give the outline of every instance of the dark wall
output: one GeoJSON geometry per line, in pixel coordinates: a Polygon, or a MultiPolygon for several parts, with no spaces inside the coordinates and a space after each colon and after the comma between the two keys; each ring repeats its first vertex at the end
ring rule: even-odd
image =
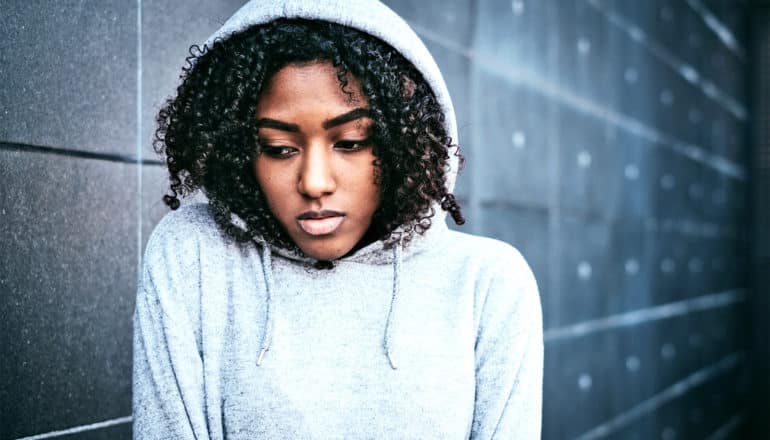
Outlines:
{"type": "Polygon", "coordinates": [[[748,247],[749,161],[747,83],[749,64],[746,5],[738,2],[672,1],[478,1],[445,2],[441,9],[406,1],[389,2],[412,22],[439,59],[459,108],[460,140],[470,161],[459,183],[472,232],[498,237],[517,246],[530,261],[540,284],[545,316],[546,358],[543,438],[695,438],[740,436],[750,417],[748,393],[748,247]]]}
{"type": "MultiPolygon", "coordinates": [[[[752,37],[751,93],[752,113],[752,137],[753,153],[751,159],[752,171],[752,260],[751,285],[755,294],[751,300],[753,340],[752,360],[754,384],[753,391],[756,415],[765,415],[770,412],[770,340],[767,335],[770,334],[770,251],[770,181],[770,0],[757,0],[752,3],[751,23],[752,37]]],[[[770,421],[766,416],[753,418],[753,432],[756,437],[760,437],[765,433],[770,432],[770,421]]]]}
{"type": "MultiPolygon", "coordinates": [[[[749,423],[750,359],[767,357],[767,352],[751,351],[750,334],[758,341],[768,328],[752,326],[747,305],[758,298],[749,287],[751,190],[749,81],[755,45],[749,44],[747,3],[712,0],[605,0],[419,1],[385,1],[410,22],[432,51],[444,73],[457,110],[461,144],[468,162],[456,188],[469,222],[462,230],[499,238],[517,246],[532,265],[541,289],[546,326],[543,438],[724,438],[741,436],[749,423]]],[[[204,41],[242,1],[63,1],[44,8],[31,2],[7,2],[0,22],[0,144],[0,238],[0,343],[0,437],[130,438],[131,317],[141,253],[150,231],[167,210],[160,200],[166,189],[166,175],[151,147],[155,112],[173,91],[190,43],[204,41]]]]}
{"type": "Polygon", "coordinates": [[[173,91],[190,43],[203,41],[240,6],[241,1],[66,1],[45,4],[25,1],[4,2],[0,19],[0,138],[0,241],[0,348],[0,439],[49,434],[51,438],[74,432],[69,438],[130,438],[132,338],[131,320],[141,253],[150,231],[167,210],[160,200],[167,178],[151,147],[154,115],[163,99],[173,91]]]}

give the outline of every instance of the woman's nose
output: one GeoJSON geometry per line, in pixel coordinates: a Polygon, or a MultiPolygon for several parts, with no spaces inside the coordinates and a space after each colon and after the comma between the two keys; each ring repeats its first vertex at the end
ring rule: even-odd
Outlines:
{"type": "Polygon", "coordinates": [[[332,166],[332,160],[330,152],[324,147],[319,146],[306,148],[302,165],[298,182],[298,191],[302,194],[310,198],[319,198],[325,195],[333,193],[336,189],[336,182],[332,166]]]}

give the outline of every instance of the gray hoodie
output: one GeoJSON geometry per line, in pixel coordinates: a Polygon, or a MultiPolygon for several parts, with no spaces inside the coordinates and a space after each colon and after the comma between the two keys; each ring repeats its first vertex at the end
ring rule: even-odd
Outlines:
{"type": "MultiPolygon", "coordinates": [[[[426,235],[416,235],[410,245],[386,250],[380,240],[336,261],[333,269],[315,269],[312,260],[263,242],[247,245],[235,243],[219,230],[206,204],[193,204],[170,213],[156,226],[147,244],[134,317],[133,437],[145,439],[292,439],[387,438],[400,439],[461,438],[540,438],[543,352],[541,309],[536,282],[527,263],[516,250],[504,242],[448,230],[440,209],[426,235]]],[[[224,38],[247,27],[281,17],[323,19],[360,29],[391,44],[420,70],[444,109],[448,134],[457,141],[455,117],[447,88],[433,58],[408,25],[384,5],[374,0],[312,1],[289,0],[280,2],[250,1],[208,40],[224,38]]],[[[453,186],[458,164],[451,154],[449,186],[453,186]]]]}

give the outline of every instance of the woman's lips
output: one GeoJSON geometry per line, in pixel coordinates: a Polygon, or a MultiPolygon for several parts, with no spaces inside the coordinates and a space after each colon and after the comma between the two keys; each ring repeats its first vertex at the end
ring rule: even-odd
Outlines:
{"type": "Polygon", "coordinates": [[[345,217],[340,215],[341,216],[335,216],[319,218],[298,219],[298,222],[301,228],[307,233],[311,235],[324,235],[333,233],[342,223],[345,217]]]}

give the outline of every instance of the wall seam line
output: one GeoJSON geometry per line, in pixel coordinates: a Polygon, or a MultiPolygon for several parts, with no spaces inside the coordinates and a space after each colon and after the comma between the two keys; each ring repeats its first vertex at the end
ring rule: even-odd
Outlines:
{"type": "Polygon", "coordinates": [[[137,235],[136,239],[137,253],[136,257],[137,265],[137,283],[140,282],[142,275],[142,242],[143,214],[142,205],[143,183],[142,179],[143,169],[142,164],[143,160],[142,141],[142,94],[143,90],[142,77],[143,72],[142,57],[142,0],[137,0],[137,85],[136,92],[137,96],[136,101],[136,151],[137,165],[136,169],[137,189],[137,196],[136,200],[137,204],[137,235]]]}
{"type": "Polygon", "coordinates": [[[684,395],[694,388],[708,382],[716,377],[729,371],[741,364],[745,356],[744,352],[738,351],[725,357],[719,361],[697,371],[668,387],[659,393],[649,398],[590,430],[576,437],[577,440],[586,440],[606,437],[637,419],[656,410],[668,402],[684,395]]]}
{"type": "Polygon", "coordinates": [[[743,62],[746,62],[745,49],[739,44],[732,31],[723,23],[699,0],[685,0],[686,3],[697,13],[707,26],[727,48],[743,62]]]}
{"type": "Polygon", "coordinates": [[[58,437],[68,435],[114,426],[132,422],[132,416],[126,416],[86,425],[82,425],[69,428],[35,435],[26,437],[17,438],[16,440],[39,440],[58,437]]]}
{"type": "Polygon", "coordinates": [[[645,323],[686,315],[695,312],[719,308],[746,301],[746,289],[738,288],[673,302],[596,319],[581,322],[561,327],[544,330],[544,339],[546,343],[566,339],[580,337],[601,331],[624,327],[630,327],[645,323]]]}
{"type": "Polygon", "coordinates": [[[153,159],[144,159],[129,155],[110,153],[105,153],[59,147],[0,141],[0,151],[23,152],[27,152],[39,154],[48,154],[82,159],[97,160],[135,165],[138,164],[156,166],[164,166],[163,162],[153,159]]]}
{"type": "Polygon", "coordinates": [[[744,412],[738,412],[731,417],[719,428],[712,434],[706,440],[721,440],[730,438],[730,435],[745,422],[746,417],[744,412]]]}

